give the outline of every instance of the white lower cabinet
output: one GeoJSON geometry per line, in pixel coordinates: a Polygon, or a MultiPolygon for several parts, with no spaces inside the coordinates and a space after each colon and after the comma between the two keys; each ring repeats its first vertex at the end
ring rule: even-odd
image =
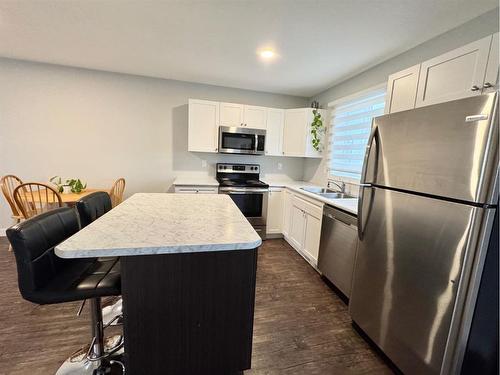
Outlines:
{"type": "Polygon", "coordinates": [[[317,265],[319,250],[321,231],[321,223],[322,215],[318,218],[317,216],[306,213],[306,219],[304,244],[303,249],[304,253],[308,256],[314,261],[314,265],[317,265]]]}
{"type": "MultiPolygon", "coordinates": [[[[285,234],[285,239],[312,265],[316,268],[318,256],[321,231],[322,211],[323,204],[318,202],[313,202],[302,197],[298,194],[290,193],[289,206],[289,211],[288,215],[284,216],[285,222],[288,220],[288,230],[285,234]]],[[[285,212],[287,203],[285,198],[285,212]]]]}
{"type": "Polygon", "coordinates": [[[293,203],[292,202],[291,212],[289,238],[288,238],[291,245],[297,249],[297,250],[301,250],[303,248],[305,231],[305,214],[303,210],[293,203]]]}
{"type": "Polygon", "coordinates": [[[283,219],[282,223],[283,227],[282,231],[285,238],[289,236],[291,218],[291,214],[292,200],[293,194],[287,189],[286,189],[283,194],[283,219]]]}
{"type": "Polygon", "coordinates": [[[283,218],[284,196],[284,189],[280,188],[270,188],[268,196],[268,206],[267,215],[266,234],[281,234],[283,231],[283,218]]]}

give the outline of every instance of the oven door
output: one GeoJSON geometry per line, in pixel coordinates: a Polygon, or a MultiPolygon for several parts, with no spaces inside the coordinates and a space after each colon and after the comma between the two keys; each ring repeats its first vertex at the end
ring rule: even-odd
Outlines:
{"type": "Polygon", "coordinates": [[[251,224],[254,226],[265,226],[267,217],[268,189],[250,188],[230,188],[220,187],[219,192],[224,194],[228,194],[251,224]]]}
{"type": "Polygon", "coordinates": [[[219,126],[219,153],[227,153],[250,154],[259,155],[264,154],[265,144],[265,135],[266,131],[261,129],[257,129],[232,127],[219,126]]]}

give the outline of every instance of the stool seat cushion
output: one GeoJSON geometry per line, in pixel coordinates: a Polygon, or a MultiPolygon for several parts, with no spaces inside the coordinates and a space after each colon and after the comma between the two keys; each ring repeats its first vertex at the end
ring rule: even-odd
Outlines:
{"type": "Polygon", "coordinates": [[[48,304],[81,300],[91,298],[109,296],[116,296],[121,294],[121,283],[118,258],[108,258],[106,261],[98,260],[84,266],[81,263],[74,267],[70,267],[66,268],[55,277],[44,287],[37,291],[36,303],[41,304],[48,304]]]}

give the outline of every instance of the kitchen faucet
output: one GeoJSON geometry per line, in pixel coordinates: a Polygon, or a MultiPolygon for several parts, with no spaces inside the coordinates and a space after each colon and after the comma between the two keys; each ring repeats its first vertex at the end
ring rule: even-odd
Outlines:
{"type": "Polygon", "coordinates": [[[339,182],[341,183],[338,183],[334,181],[329,181],[330,184],[334,184],[335,185],[340,189],[340,193],[345,193],[345,190],[346,186],[345,182],[341,181],[339,182]]]}

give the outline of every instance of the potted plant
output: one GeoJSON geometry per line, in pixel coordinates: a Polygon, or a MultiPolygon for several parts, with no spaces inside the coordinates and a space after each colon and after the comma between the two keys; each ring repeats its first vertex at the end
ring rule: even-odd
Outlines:
{"type": "Polygon", "coordinates": [[[79,179],[71,179],[66,181],[68,185],[71,189],[71,192],[79,194],[80,193],[85,190],[85,189],[87,185],[85,182],[85,184],[79,179]]]}
{"type": "Polygon", "coordinates": [[[69,194],[70,192],[78,194],[85,190],[87,184],[82,183],[81,179],[67,179],[64,184],[60,176],[55,176],[50,179],[51,183],[55,185],[59,193],[69,194]]]}
{"type": "Polygon", "coordinates": [[[71,191],[71,187],[69,185],[67,180],[66,183],[63,183],[61,177],[57,176],[53,176],[50,180],[51,183],[56,186],[58,192],[61,193],[68,193],[71,191]]]}
{"type": "Polygon", "coordinates": [[[322,147],[321,142],[324,131],[323,121],[321,117],[321,115],[317,107],[312,110],[314,116],[313,120],[311,124],[311,130],[310,130],[312,137],[311,139],[313,148],[317,151],[321,151],[322,147]]]}

